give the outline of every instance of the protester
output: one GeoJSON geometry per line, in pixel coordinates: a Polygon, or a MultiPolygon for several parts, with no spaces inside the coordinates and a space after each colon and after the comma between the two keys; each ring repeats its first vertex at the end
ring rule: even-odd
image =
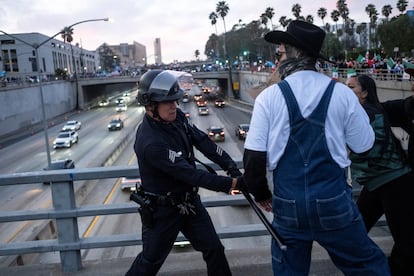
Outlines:
{"type": "MultiPolygon", "coordinates": [[[[371,125],[376,133],[374,147],[367,152],[361,154],[350,152],[352,178],[359,184],[364,186],[357,201],[357,205],[362,215],[367,231],[371,229],[384,213],[386,218],[394,243],[389,259],[390,268],[392,275],[414,275],[414,234],[414,203],[412,199],[414,192],[414,176],[400,143],[392,132],[387,114],[378,99],[375,81],[367,75],[357,75],[349,78],[346,83],[355,93],[370,119],[371,125]]],[[[402,109],[396,112],[404,114],[404,107],[402,109]]]]}
{"type": "Polygon", "coordinates": [[[272,31],[265,35],[265,41],[279,45],[279,51],[282,55],[278,68],[282,81],[267,88],[256,97],[243,157],[245,171],[244,178],[249,192],[253,194],[257,203],[266,211],[273,211],[273,225],[280,235],[288,249],[284,251],[277,246],[276,241],[272,239],[272,265],[274,275],[308,275],[311,261],[311,253],[313,241],[317,242],[326,249],[334,264],[346,275],[389,275],[389,269],[385,255],[381,250],[368,236],[358,209],[352,199],[352,188],[347,184],[345,176],[346,167],[351,164],[347,156],[347,145],[355,152],[365,152],[372,147],[374,140],[374,133],[369,123],[368,117],[351,90],[341,83],[337,83],[325,75],[317,72],[315,66],[318,58],[323,58],[320,54],[325,32],[315,25],[302,21],[291,21],[286,32],[272,31]],[[273,196],[267,184],[266,164],[273,177],[273,196]]]}
{"type": "Polygon", "coordinates": [[[182,97],[183,92],[179,87],[176,79],[169,71],[153,70],[147,72],[141,77],[138,90],[138,99],[141,105],[145,106],[146,113],[137,131],[134,149],[137,156],[141,178],[142,186],[135,195],[140,203],[140,211],[142,223],[142,232],[143,250],[137,257],[126,275],[156,275],[169,253],[180,230],[192,245],[195,250],[202,252],[203,258],[207,264],[208,275],[232,275],[224,252],[224,248],[219,239],[209,216],[198,195],[198,187],[228,193],[233,189],[237,188],[237,176],[241,175],[235,163],[225,151],[210,140],[208,136],[188,121],[183,112],[177,108],[177,101],[182,97]],[[216,163],[232,177],[222,176],[196,168],[193,145],[208,158],[216,163]]]}

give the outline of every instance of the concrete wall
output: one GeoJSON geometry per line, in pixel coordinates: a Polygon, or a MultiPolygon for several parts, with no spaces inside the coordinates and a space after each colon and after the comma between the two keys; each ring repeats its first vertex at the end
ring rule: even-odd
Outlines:
{"type": "MultiPolygon", "coordinates": [[[[39,84],[23,87],[8,87],[0,89],[0,136],[20,130],[29,128],[36,123],[42,122],[42,114],[39,84]]],[[[46,114],[46,118],[49,119],[74,110],[76,106],[76,91],[74,82],[60,81],[55,82],[46,82],[42,84],[46,114]]],[[[265,83],[269,77],[269,73],[253,72],[233,72],[234,81],[238,81],[240,85],[240,99],[246,103],[253,104],[254,100],[248,92],[250,88],[265,83]]],[[[411,83],[408,81],[377,81],[378,93],[381,101],[405,98],[412,95],[411,88],[411,83]]],[[[89,89],[85,99],[83,95],[85,88],[79,85],[79,103],[81,108],[86,104],[83,100],[90,101],[89,97],[98,97],[98,94],[104,94],[105,89],[97,87],[89,89]]],[[[122,85],[130,86],[135,84],[121,84],[118,85],[122,85]]],[[[102,83],[101,85],[114,85],[102,83]]],[[[232,98],[234,95],[227,95],[232,98]]],[[[115,88],[110,90],[116,90],[115,88]]]]}
{"type": "MultiPolygon", "coordinates": [[[[0,92],[0,136],[18,130],[27,128],[34,124],[41,122],[43,120],[41,104],[40,89],[39,85],[31,85],[33,86],[11,88],[2,90],[0,92]]],[[[71,82],[59,81],[58,82],[44,83],[42,85],[46,118],[48,119],[69,112],[75,108],[76,100],[75,89],[72,88],[73,84],[71,82]]]]}
{"type": "MultiPolygon", "coordinates": [[[[412,85],[410,81],[406,80],[402,81],[398,81],[392,80],[384,81],[376,80],[377,90],[380,101],[385,101],[405,98],[412,95],[414,94],[411,90],[412,85]]],[[[248,92],[250,88],[260,85],[266,82],[269,77],[269,73],[252,72],[238,72],[238,80],[240,84],[240,99],[248,103],[253,104],[254,100],[248,92]]],[[[344,83],[345,79],[339,80],[344,83]]]]}

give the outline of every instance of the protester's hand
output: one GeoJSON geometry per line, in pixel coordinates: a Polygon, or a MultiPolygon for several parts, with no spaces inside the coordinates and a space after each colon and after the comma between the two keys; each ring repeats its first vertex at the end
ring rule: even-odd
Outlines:
{"type": "Polygon", "coordinates": [[[269,199],[258,202],[257,203],[260,207],[261,208],[265,211],[267,212],[271,212],[272,210],[272,201],[270,197],[269,199]]]}
{"type": "Polygon", "coordinates": [[[246,188],[243,177],[241,175],[240,177],[234,178],[232,180],[232,184],[231,188],[229,192],[229,194],[233,195],[240,194],[242,190],[246,190],[246,188]]]}

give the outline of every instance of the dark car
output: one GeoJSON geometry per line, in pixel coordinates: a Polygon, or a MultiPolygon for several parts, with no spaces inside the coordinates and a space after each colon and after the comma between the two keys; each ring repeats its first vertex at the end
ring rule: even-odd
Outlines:
{"type": "Polygon", "coordinates": [[[240,139],[238,140],[245,140],[248,132],[249,130],[249,124],[239,124],[236,129],[235,131],[235,135],[240,139]]]}
{"type": "Polygon", "coordinates": [[[123,121],[119,118],[120,119],[114,119],[109,122],[108,126],[107,126],[109,131],[117,130],[121,130],[124,126],[124,125],[123,121]]]}
{"type": "Polygon", "coordinates": [[[224,142],[225,140],[225,134],[224,129],[225,128],[216,126],[212,126],[207,129],[207,131],[208,135],[211,140],[217,142],[224,142]]]}
{"type": "Polygon", "coordinates": [[[226,102],[222,99],[216,99],[215,102],[215,107],[224,107],[226,106],[226,102]]]}

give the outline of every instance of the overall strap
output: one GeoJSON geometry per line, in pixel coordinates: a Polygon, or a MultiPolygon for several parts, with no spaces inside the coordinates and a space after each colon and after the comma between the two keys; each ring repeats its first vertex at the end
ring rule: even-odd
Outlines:
{"type": "Polygon", "coordinates": [[[284,80],[278,84],[282,92],[286,102],[288,108],[290,123],[292,125],[294,125],[300,121],[304,119],[301,113],[297,102],[292,90],[290,86],[286,80],[284,80]]]}

